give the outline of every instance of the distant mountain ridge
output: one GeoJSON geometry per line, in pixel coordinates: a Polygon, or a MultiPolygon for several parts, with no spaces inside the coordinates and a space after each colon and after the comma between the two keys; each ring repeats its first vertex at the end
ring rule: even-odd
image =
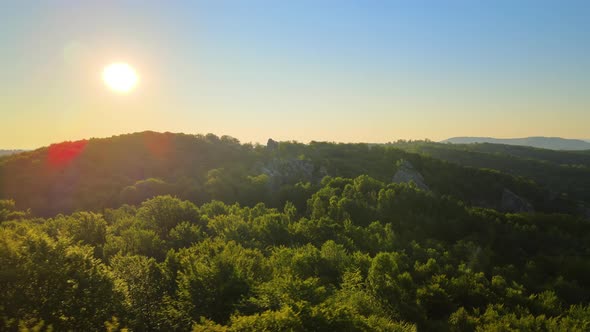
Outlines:
{"type": "Polygon", "coordinates": [[[441,143],[463,144],[486,143],[512,145],[527,146],[546,149],[557,150],[590,150],[590,142],[588,141],[577,139],[568,139],[557,137],[536,137],[516,138],[502,139],[487,137],[454,137],[441,141],[441,143]]]}
{"type": "Polygon", "coordinates": [[[0,157],[3,156],[10,155],[23,152],[27,151],[25,150],[4,150],[0,149],[0,157]]]}

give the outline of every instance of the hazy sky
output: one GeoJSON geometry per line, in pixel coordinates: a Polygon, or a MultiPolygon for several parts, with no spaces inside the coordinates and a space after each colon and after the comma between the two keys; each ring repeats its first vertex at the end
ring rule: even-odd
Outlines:
{"type": "Polygon", "coordinates": [[[54,142],[148,130],[232,135],[242,141],[265,142],[268,137],[276,139],[385,142],[402,138],[439,140],[452,136],[518,137],[535,135],[590,138],[590,1],[511,1],[326,1],[256,1],[250,0],[220,1],[64,1],[41,1],[3,1],[0,11],[0,148],[34,148],[54,142]],[[120,61],[130,63],[140,74],[140,85],[132,92],[123,96],[108,89],[100,78],[104,66],[120,61]]]}

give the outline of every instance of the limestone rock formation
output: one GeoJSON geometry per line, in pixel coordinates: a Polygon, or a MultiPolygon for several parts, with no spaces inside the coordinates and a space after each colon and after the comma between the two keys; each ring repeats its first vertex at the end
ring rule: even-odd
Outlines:
{"type": "Polygon", "coordinates": [[[279,146],[279,142],[276,141],[271,138],[269,138],[267,142],[267,143],[266,147],[270,150],[277,150],[279,146]]]}
{"type": "Polygon", "coordinates": [[[268,162],[259,166],[260,171],[268,176],[274,189],[278,189],[283,183],[294,183],[300,181],[306,182],[319,183],[323,177],[328,175],[326,168],[322,166],[318,167],[308,160],[298,159],[284,159],[276,158],[268,162]]]}
{"type": "Polygon", "coordinates": [[[533,206],[527,201],[508,189],[504,188],[501,199],[501,205],[500,207],[502,211],[507,212],[515,212],[513,213],[522,212],[534,212],[533,206]]]}
{"type": "Polygon", "coordinates": [[[398,163],[398,169],[393,178],[391,182],[398,183],[408,183],[413,182],[419,189],[429,191],[429,187],[425,184],[423,176],[417,171],[409,161],[401,159],[398,163]]]}
{"type": "Polygon", "coordinates": [[[578,213],[581,217],[585,219],[590,220],[590,207],[582,203],[581,202],[578,206],[578,213]]]}

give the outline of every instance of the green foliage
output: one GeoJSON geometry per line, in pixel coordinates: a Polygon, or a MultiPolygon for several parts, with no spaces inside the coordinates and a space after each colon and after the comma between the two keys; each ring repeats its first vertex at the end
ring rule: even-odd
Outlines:
{"type": "Polygon", "coordinates": [[[124,303],[126,305],[130,325],[139,330],[162,330],[162,321],[166,313],[164,309],[165,302],[162,301],[165,291],[166,282],[164,273],[153,258],[138,255],[132,256],[126,256],[118,255],[111,259],[111,266],[114,274],[121,282],[120,286],[123,290],[126,299],[124,303]]]}
{"type": "Polygon", "coordinates": [[[120,194],[120,202],[125,204],[139,204],[146,200],[160,195],[164,195],[173,191],[173,189],[171,186],[161,179],[150,178],[143,180],[137,181],[134,185],[125,187],[120,194]]]}
{"type": "Polygon", "coordinates": [[[51,326],[57,330],[93,330],[114,315],[122,313],[122,297],[116,286],[116,281],[110,269],[93,256],[93,249],[89,246],[79,246],[64,238],[54,240],[37,228],[25,225],[21,228],[14,229],[2,228],[0,240],[0,263],[3,267],[0,279],[3,285],[0,289],[0,316],[3,320],[4,328],[14,330],[18,325],[31,326],[29,322],[37,322],[44,326],[51,326]]]}
{"type": "MultiPolygon", "coordinates": [[[[0,200],[15,199],[18,210],[30,210],[39,217],[79,211],[100,211],[105,208],[115,208],[121,204],[138,204],[157,195],[170,195],[201,204],[214,200],[251,206],[263,201],[267,206],[280,208],[289,200],[303,214],[307,208],[306,201],[319,187],[325,176],[353,179],[365,175],[379,181],[390,182],[401,159],[411,163],[433,192],[458,198],[468,204],[500,209],[503,190],[508,189],[533,204],[534,208],[544,212],[587,213],[590,204],[588,159],[585,154],[513,147],[499,149],[492,145],[460,146],[422,142],[401,143],[384,145],[353,144],[280,142],[273,148],[241,143],[230,136],[200,135],[145,132],[107,138],[57,144],[61,150],[77,152],[67,162],[52,164],[56,149],[46,148],[4,157],[0,163],[0,200]]],[[[372,184],[362,177],[353,186],[366,186],[360,190],[361,195],[370,194],[372,184]]],[[[363,208],[361,204],[349,212],[363,214],[363,208]]],[[[359,204],[345,200],[342,204],[359,204]]],[[[0,207],[0,219],[5,214],[0,207]]]]}
{"type": "MultiPolygon", "coordinates": [[[[0,175],[13,174],[25,187],[40,174],[39,195],[16,188],[10,179],[2,189],[49,218],[36,217],[13,200],[0,200],[0,330],[147,331],[479,331],[586,331],[590,329],[590,261],[590,222],[574,214],[526,213],[511,214],[497,211],[497,194],[507,187],[533,200],[547,194],[536,184],[495,171],[471,169],[383,146],[280,142],[271,149],[241,144],[231,137],[199,136],[146,133],[112,138],[124,145],[109,152],[123,164],[102,159],[109,145],[99,139],[90,141],[80,158],[64,169],[47,171],[29,159],[44,156],[43,150],[3,160],[0,175]],[[391,183],[396,161],[405,159],[421,172],[432,191],[421,190],[410,183],[391,183]],[[98,167],[109,176],[92,178],[90,169],[98,167]],[[32,172],[30,177],[18,176],[20,168],[32,172]],[[62,197],[57,201],[48,193],[54,190],[62,197]],[[92,181],[75,175],[88,174],[92,181]]],[[[550,198],[551,209],[569,212],[550,198]]]]}
{"type": "Polygon", "coordinates": [[[261,313],[248,316],[236,316],[232,317],[229,330],[239,332],[278,331],[300,331],[304,328],[300,318],[290,307],[287,306],[277,311],[268,310],[261,313]]]}
{"type": "Polygon", "coordinates": [[[166,239],[170,231],[180,222],[186,221],[195,223],[199,222],[200,217],[198,209],[194,204],[174,198],[170,196],[159,196],[142,203],[137,212],[137,219],[143,224],[145,228],[153,230],[162,238],[166,239]]]}
{"type": "Polygon", "coordinates": [[[17,211],[16,204],[14,200],[0,200],[0,222],[19,219],[27,217],[30,215],[30,211],[25,212],[23,211],[17,211]]]}
{"type": "MultiPolygon", "coordinates": [[[[515,146],[485,143],[481,144],[446,144],[418,141],[409,143],[405,142],[396,143],[390,146],[463,165],[478,168],[489,168],[509,174],[530,179],[554,192],[566,194],[572,198],[588,203],[590,199],[590,159],[587,153],[571,151],[558,151],[519,146],[515,146]]],[[[561,205],[561,209],[566,208],[568,204],[565,200],[558,203],[563,197],[548,201],[546,197],[537,197],[539,205],[544,204],[546,208],[557,209],[557,205],[561,205]]],[[[575,212],[575,206],[569,206],[569,212],[575,212]]]]}

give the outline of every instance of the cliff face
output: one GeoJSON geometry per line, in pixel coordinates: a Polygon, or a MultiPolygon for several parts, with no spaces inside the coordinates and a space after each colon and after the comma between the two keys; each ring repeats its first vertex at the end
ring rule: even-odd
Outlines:
{"type": "Polygon", "coordinates": [[[262,173],[268,175],[274,187],[279,186],[282,184],[290,182],[299,182],[299,181],[315,183],[319,183],[323,177],[329,175],[324,167],[318,167],[308,160],[292,159],[279,159],[277,158],[261,166],[260,169],[262,173]]]}
{"type": "Polygon", "coordinates": [[[502,193],[501,204],[500,208],[502,211],[515,213],[522,212],[534,212],[533,206],[529,202],[517,195],[511,191],[505,188],[502,193]]]}
{"type": "Polygon", "coordinates": [[[425,184],[423,176],[417,171],[409,161],[405,160],[401,160],[398,164],[398,169],[393,178],[391,182],[398,183],[407,183],[414,182],[419,189],[429,191],[429,187],[425,184]]]}

